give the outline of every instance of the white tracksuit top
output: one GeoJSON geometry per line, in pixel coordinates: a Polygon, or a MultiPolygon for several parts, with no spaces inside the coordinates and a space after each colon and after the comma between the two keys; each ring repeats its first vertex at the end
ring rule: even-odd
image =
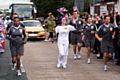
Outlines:
{"type": "Polygon", "coordinates": [[[69,39],[68,41],[69,37],[69,33],[70,31],[74,31],[75,29],[73,26],[69,25],[64,25],[66,26],[57,26],[55,29],[56,33],[59,33],[58,38],[58,44],[69,44],[69,39]]]}

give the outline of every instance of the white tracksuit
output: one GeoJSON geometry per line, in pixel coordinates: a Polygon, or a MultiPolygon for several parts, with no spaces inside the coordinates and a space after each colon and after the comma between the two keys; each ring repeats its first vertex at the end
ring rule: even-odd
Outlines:
{"type": "Polygon", "coordinates": [[[69,33],[70,31],[74,31],[76,29],[72,26],[70,25],[66,25],[64,26],[57,26],[55,29],[57,34],[58,33],[59,33],[58,38],[58,48],[59,52],[58,61],[59,64],[66,65],[67,63],[68,54],[69,40],[69,33]]]}

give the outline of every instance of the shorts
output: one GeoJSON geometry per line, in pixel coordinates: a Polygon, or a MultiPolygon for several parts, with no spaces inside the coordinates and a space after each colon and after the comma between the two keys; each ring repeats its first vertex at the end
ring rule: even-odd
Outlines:
{"type": "Polygon", "coordinates": [[[107,52],[108,53],[113,53],[114,52],[113,41],[102,41],[101,44],[101,52],[103,53],[107,52]]]}
{"type": "Polygon", "coordinates": [[[82,36],[79,34],[72,34],[71,41],[71,42],[73,45],[79,43],[83,44],[82,43],[82,36]]]}
{"type": "Polygon", "coordinates": [[[102,46],[101,49],[102,54],[103,53],[107,52],[108,53],[113,53],[114,52],[114,48],[111,46],[102,46]]]}
{"type": "Polygon", "coordinates": [[[11,51],[11,55],[13,59],[13,57],[22,56],[24,52],[24,45],[22,44],[18,44],[14,45],[16,44],[11,44],[11,49],[10,47],[11,51]]]}
{"type": "Polygon", "coordinates": [[[52,38],[53,38],[53,32],[48,32],[50,33],[49,37],[52,38]]]}
{"type": "Polygon", "coordinates": [[[86,47],[94,48],[95,39],[86,39],[84,40],[85,46],[86,47]]]}

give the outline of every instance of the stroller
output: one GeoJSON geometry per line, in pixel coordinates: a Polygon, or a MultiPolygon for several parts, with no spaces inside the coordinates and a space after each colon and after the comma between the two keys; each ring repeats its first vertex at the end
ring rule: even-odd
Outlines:
{"type": "Polygon", "coordinates": [[[4,33],[5,29],[4,22],[3,20],[0,20],[0,54],[4,53],[5,51],[5,38],[4,33]]]}

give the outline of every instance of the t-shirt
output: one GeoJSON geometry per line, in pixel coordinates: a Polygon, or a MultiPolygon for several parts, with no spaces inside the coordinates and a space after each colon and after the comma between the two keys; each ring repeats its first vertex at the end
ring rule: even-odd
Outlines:
{"type": "MultiPolygon", "coordinates": [[[[51,21],[48,21],[47,25],[48,29],[48,32],[53,32],[53,29],[51,21]]],[[[55,20],[54,22],[53,20],[54,28],[56,25],[55,20]]]]}
{"type": "Polygon", "coordinates": [[[85,38],[90,39],[94,39],[95,38],[94,34],[92,34],[91,35],[91,31],[94,31],[95,34],[95,32],[97,29],[96,25],[92,23],[93,24],[85,24],[83,30],[84,30],[85,38]]]}
{"type": "Polygon", "coordinates": [[[107,26],[103,24],[103,25],[100,26],[96,33],[101,35],[101,38],[103,38],[103,41],[101,41],[105,43],[102,45],[108,44],[113,42],[112,36],[114,31],[115,31],[114,26],[111,24],[110,24],[107,26]]]}
{"type": "Polygon", "coordinates": [[[8,34],[9,36],[6,37],[10,40],[11,40],[11,37],[16,39],[13,41],[11,41],[11,43],[16,44],[16,43],[20,43],[20,44],[24,41],[22,40],[26,41],[27,39],[26,34],[24,28],[20,26],[19,27],[15,27],[14,25],[9,29],[8,34]],[[23,37],[24,35],[24,39],[23,37]]]}
{"type": "MultiPolygon", "coordinates": [[[[12,27],[14,24],[14,22],[10,22],[7,27],[6,30],[8,31],[10,27],[12,27]]],[[[25,26],[21,23],[20,22],[21,27],[25,28],[25,26]]]]}
{"type": "Polygon", "coordinates": [[[69,44],[69,39],[68,41],[69,37],[69,33],[70,31],[74,31],[76,29],[74,27],[70,25],[65,25],[67,26],[57,26],[55,29],[56,33],[59,33],[58,38],[58,43],[61,44],[69,44]]]}
{"type": "Polygon", "coordinates": [[[71,32],[77,34],[81,33],[83,26],[83,22],[81,18],[80,17],[77,21],[76,19],[76,23],[73,23],[72,19],[70,22],[70,25],[74,26],[76,30],[71,32]]]}

